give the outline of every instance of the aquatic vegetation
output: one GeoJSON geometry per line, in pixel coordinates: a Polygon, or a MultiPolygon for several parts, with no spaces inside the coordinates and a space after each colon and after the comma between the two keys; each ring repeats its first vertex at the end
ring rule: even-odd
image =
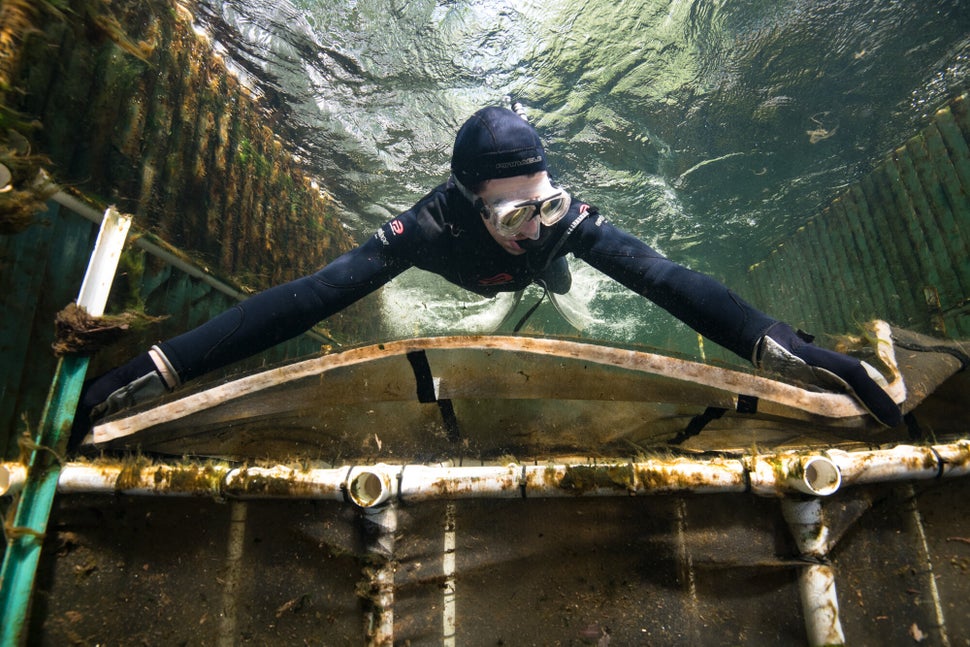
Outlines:
{"type": "Polygon", "coordinates": [[[63,20],[62,8],[65,0],[5,0],[0,8],[0,92],[5,92],[10,89],[19,66],[20,56],[24,43],[32,36],[43,33],[35,26],[43,14],[51,14],[63,20]]]}
{"type": "MultiPolygon", "coordinates": [[[[838,125],[831,129],[829,129],[816,117],[820,116],[818,114],[813,116],[809,119],[818,127],[805,132],[809,137],[809,143],[814,144],[830,138],[835,135],[838,129],[838,125]]],[[[829,113],[819,113],[825,115],[829,113]]]]}
{"type": "Polygon", "coordinates": [[[36,215],[46,209],[46,201],[57,191],[56,187],[47,180],[43,167],[49,164],[49,160],[43,156],[31,154],[30,145],[25,137],[12,129],[8,129],[5,137],[0,137],[0,235],[11,235],[21,232],[36,222],[36,215]]]}
{"type": "Polygon", "coordinates": [[[99,317],[92,317],[83,309],[72,303],[59,312],[55,319],[56,340],[52,346],[55,356],[71,354],[91,355],[102,348],[115,342],[125,333],[132,329],[163,320],[166,317],[153,317],[137,311],[127,312],[117,315],[106,315],[99,317]]]}

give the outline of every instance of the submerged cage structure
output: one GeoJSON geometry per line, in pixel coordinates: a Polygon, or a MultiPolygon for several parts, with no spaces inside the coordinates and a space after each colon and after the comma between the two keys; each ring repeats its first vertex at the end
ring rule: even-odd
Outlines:
{"type": "MultiPolygon", "coordinates": [[[[967,609],[970,527],[961,510],[969,494],[967,434],[888,447],[758,450],[588,460],[565,457],[481,464],[245,464],[196,460],[150,461],[142,457],[61,463],[45,449],[19,442],[22,412],[35,429],[55,364],[36,348],[48,346],[51,315],[74,296],[76,285],[54,295],[54,277],[79,275],[102,210],[62,191],[49,196],[48,226],[0,239],[0,248],[13,271],[5,273],[7,345],[0,354],[5,372],[19,377],[0,402],[7,461],[0,466],[0,492],[9,513],[30,479],[21,453],[41,459],[58,492],[45,530],[33,532],[8,522],[7,539],[40,550],[28,613],[4,641],[43,645],[76,642],[223,644],[601,645],[614,644],[952,644],[970,632],[967,609]],[[31,263],[46,258],[42,273],[31,263]]],[[[0,70],[9,86],[54,87],[57,74],[75,81],[49,97],[27,92],[18,107],[49,120],[46,154],[67,169],[103,168],[89,192],[124,201],[122,210],[149,217],[160,236],[142,235],[122,259],[134,295],[174,313],[173,329],[209,316],[195,304],[206,300],[216,310],[273,277],[240,276],[237,246],[218,247],[220,211],[254,212],[261,222],[286,223],[269,232],[239,222],[252,239],[296,242],[293,252],[322,249],[333,255],[348,244],[318,190],[291,166],[284,148],[259,121],[258,104],[215,64],[176,2],[171,13],[146,19],[140,2],[115,2],[112,14],[86,13],[96,27],[47,22],[48,37],[59,45],[59,64],[33,65],[49,51],[30,42],[0,70]],[[124,116],[117,129],[100,116],[75,134],[48,118],[76,107],[80,85],[95,93],[78,114],[124,116]],[[178,169],[205,169],[211,188],[182,183],[178,169]],[[180,124],[165,97],[178,97],[197,120],[180,124]],[[284,216],[296,208],[317,214],[308,229],[284,216]],[[155,65],[159,72],[155,85],[141,85],[140,67],[155,65]],[[226,204],[218,187],[237,186],[242,204],[226,204]],[[132,101],[105,93],[109,84],[129,90],[132,101]],[[206,208],[187,212],[181,207],[192,200],[206,208]]],[[[956,97],[926,128],[749,270],[745,290],[775,313],[813,328],[815,312],[837,313],[821,327],[846,330],[861,313],[844,310],[839,291],[866,294],[873,315],[904,317],[917,330],[957,339],[968,336],[970,133],[966,97],[956,97]],[[819,295],[818,283],[840,287],[819,295]]],[[[925,404],[966,428],[966,372],[925,404]]],[[[280,351],[273,361],[320,348],[342,332],[325,330],[280,351]]],[[[4,16],[37,21],[46,4],[3,3],[4,16]]],[[[267,243],[265,263],[282,272],[287,260],[267,243]]],[[[348,317],[343,335],[354,336],[365,317],[348,317]]]]}

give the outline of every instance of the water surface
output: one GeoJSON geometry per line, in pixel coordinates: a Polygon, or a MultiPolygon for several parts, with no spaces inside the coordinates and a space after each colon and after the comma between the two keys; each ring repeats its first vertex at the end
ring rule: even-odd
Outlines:
{"type": "MultiPolygon", "coordinates": [[[[547,143],[557,181],[673,259],[743,288],[743,271],[894,147],[904,142],[947,97],[966,89],[970,62],[970,4],[959,0],[732,2],[561,0],[552,2],[284,0],[202,0],[196,19],[225,52],[228,62],[284,116],[281,129],[325,188],[337,198],[344,221],[359,241],[446,177],[454,132],[477,107],[519,97],[547,143]]],[[[487,330],[499,320],[511,301],[486,302],[412,270],[382,292],[392,336],[463,330],[487,330]]],[[[574,308],[588,336],[650,344],[671,321],[668,317],[590,269],[574,263],[577,280],[574,308]]]]}

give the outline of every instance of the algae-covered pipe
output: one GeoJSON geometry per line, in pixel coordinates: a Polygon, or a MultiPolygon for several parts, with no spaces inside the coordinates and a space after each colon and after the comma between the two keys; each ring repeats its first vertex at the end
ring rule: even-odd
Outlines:
{"type": "MultiPolygon", "coordinates": [[[[713,459],[659,458],[635,462],[586,465],[429,466],[384,464],[305,469],[285,466],[263,467],[239,467],[211,462],[178,464],[70,463],[64,466],[59,483],[60,491],[256,498],[325,499],[351,502],[362,508],[376,507],[390,500],[417,502],[436,499],[589,496],[630,496],[685,492],[698,493],[750,492],[760,496],[779,496],[796,493],[825,497],[846,486],[882,482],[963,476],[970,473],[970,439],[953,443],[926,447],[900,446],[889,449],[852,452],[829,450],[823,453],[784,453],[713,459]]],[[[0,463],[0,494],[21,490],[25,471],[19,463],[0,463]]]]}
{"type": "Polygon", "coordinates": [[[820,647],[824,645],[842,645],[846,642],[841,624],[834,568],[827,561],[830,533],[822,512],[822,499],[818,497],[806,498],[787,498],[782,500],[782,511],[801,554],[806,563],[799,573],[799,589],[805,625],[810,647],[820,647]]]}
{"type": "Polygon", "coordinates": [[[363,509],[360,513],[360,529],[367,556],[362,565],[364,602],[366,607],[365,644],[369,647],[391,647],[394,643],[394,609],[395,537],[398,526],[397,504],[393,500],[377,506],[363,509]]]}

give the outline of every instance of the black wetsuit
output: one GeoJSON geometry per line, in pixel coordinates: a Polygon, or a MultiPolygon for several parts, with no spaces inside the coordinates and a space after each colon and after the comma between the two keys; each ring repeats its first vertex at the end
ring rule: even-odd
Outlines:
{"type": "Polygon", "coordinates": [[[670,312],[705,337],[750,360],[757,342],[776,320],[755,309],[717,281],[670,261],[630,234],[616,228],[587,204],[574,199],[568,215],[551,227],[542,226],[539,240],[521,242],[527,253],[514,256],[503,249],[489,234],[480,215],[450,182],[437,187],[407,211],[382,226],[365,244],[333,261],[318,272],[257,294],[194,330],[159,344],[183,381],[244,358],[305,332],[313,325],[371,293],[408,268],[416,267],[437,273],[452,282],[478,294],[489,296],[505,291],[517,291],[542,278],[558,260],[570,253],[670,312]]]}

